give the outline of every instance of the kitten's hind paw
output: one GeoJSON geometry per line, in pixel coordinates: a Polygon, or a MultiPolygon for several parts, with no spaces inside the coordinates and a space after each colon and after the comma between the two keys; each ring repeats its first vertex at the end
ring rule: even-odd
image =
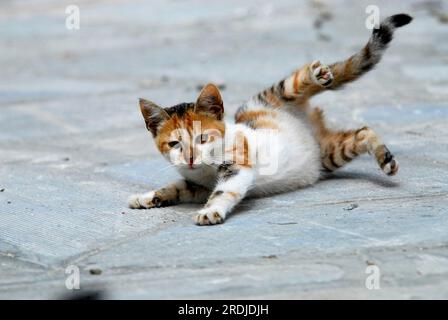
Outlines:
{"type": "Polygon", "coordinates": [[[334,78],[329,66],[323,64],[318,60],[317,60],[310,64],[311,77],[312,79],[315,83],[320,85],[326,87],[330,86],[332,83],[334,78]]]}
{"type": "Polygon", "coordinates": [[[206,210],[208,211],[201,210],[194,218],[194,220],[196,224],[201,226],[206,225],[211,225],[220,224],[224,222],[224,219],[221,214],[214,210],[206,210]]]}
{"type": "Polygon", "coordinates": [[[152,191],[144,194],[137,194],[131,195],[128,199],[128,204],[130,208],[135,209],[147,209],[157,207],[159,207],[161,204],[160,198],[159,198],[155,196],[155,192],[152,191]]]}
{"type": "Polygon", "coordinates": [[[381,156],[377,156],[377,160],[383,172],[390,176],[391,176],[395,175],[398,171],[399,167],[398,162],[395,158],[393,154],[390,152],[386,146],[382,146],[383,150],[378,154],[381,154],[381,156]]]}

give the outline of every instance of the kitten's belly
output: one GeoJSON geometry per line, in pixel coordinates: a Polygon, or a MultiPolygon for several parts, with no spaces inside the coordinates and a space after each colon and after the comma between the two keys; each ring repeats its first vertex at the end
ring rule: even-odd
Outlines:
{"type": "Polygon", "coordinates": [[[310,127],[299,118],[292,118],[287,114],[283,119],[279,119],[282,123],[281,130],[279,131],[277,143],[279,149],[270,151],[263,159],[259,159],[259,163],[257,167],[258,174],[253,187],[249,193],[249,196],[256,196],[284,192],[294,190],[298,188],[313,184],[319,179],[321,166],[319,146],[312,134],[310,127]],[[272,167],[267,170],[266,163],[270,161],[272,167]]]}

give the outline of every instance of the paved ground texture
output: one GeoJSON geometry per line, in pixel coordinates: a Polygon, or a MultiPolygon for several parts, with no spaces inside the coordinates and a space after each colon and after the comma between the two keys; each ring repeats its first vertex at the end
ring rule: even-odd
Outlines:
{"type": "Polygon", "coordinates": [[[158,154],[139,114],[137,99],[144,96],[165,106],[196,99],[198,87],[210,80],[222,85],[228,118],[244,99],[315,58],[330,63],[347,57],[362,47],[371,32],[365,27],[367,1],[335,0],[322,5],[315,1],[208,1],[50,0],[26,1],[7,0],[0,3],[0,298],[55,298],[71,295],[66,288],[67,266],[79,267],[81,290],[104,290],[107,298],[368,298],[448,298],[448,2],[377,1],[382,16],[406,11],[416,17],[412,24],[397,31],[396,37],[378,68],[343,91],[321,95],[313,101],[324,109],[333,125],[351,129],[368,124],[380,134],[399,159],[401,170],[395,178],[385,177],[369,157],[360,158],[332,178],[309,188],[269,198],[245,201],[223,226],[196,227],[190,219],[199,206],[191,205],[135,212],[126,207],[126,198],[132,193],[150,190],[176,178],[176,174],[158,154]],[[65,5],[76,3],[80,9],[80,30],[68,30],[65,26],[65,5]],[[367,289],[366,281],[380,285],[380,289],[367,289]],[[378,271],[380,282],[373,282],[378,271]]]}

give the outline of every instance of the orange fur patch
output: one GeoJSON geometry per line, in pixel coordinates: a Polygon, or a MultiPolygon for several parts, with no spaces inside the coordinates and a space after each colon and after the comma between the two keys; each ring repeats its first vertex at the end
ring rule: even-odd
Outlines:
{"type": "Polygon", "coordinates": [[[294,79],[293,80],[293,88],[295,93],[298,92],[299,88],[299,76],[300,72],[298,71],[293,74],[294,79]]]}
{"type": "Polygon", "coordinates": [[[230,191],[226,193],[230,194],[229,195],[236,199],[237,198],[239,197],[239,194],[235,192],[230,191]]]}
{"type": "Polygon", "coordinates": [[[236,120],[236,123],[240,123],[255,120],[262,117],[276,117],[276,113],[274,111],[268,110],[250,110],[240,114],[236,120]]]}
{"type": "Polygon", "coordinates": [[[252,165],[249,158],[249,147],[247,139],[242,132],[237,132],[236,135],[234,145],[232,149],[232,157],[234,162],[239,166],[251,168],[253,166],[252,165]]]}
{"type": "Polygon", "coordinates": [[[277,98],[278,97],[270,92],[267,92],[265,96],[266,101],[272,106],[276,107],[280,107],[284,104],[277,98]]]}
{"type": "Polygon", "coordinates": [[[262,129],[274,129],[278,130],[279,128],[276,122],[273,121],[269,119],[257,119],[252,125],[251,127],[255,129],[259,128],[262,129]]]}

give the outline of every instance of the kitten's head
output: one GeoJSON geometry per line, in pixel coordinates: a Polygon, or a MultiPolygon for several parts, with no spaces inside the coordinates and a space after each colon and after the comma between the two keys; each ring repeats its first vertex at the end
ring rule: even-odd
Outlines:
{"type": "Polygon", "coordinates": [[[202,90],[195,103],[183,103],[167,108],[163,108],[148,100],[140,99],[140,108],[148,130],[152,133],[157,147],[162,154],[172,163],[178,167],[192,170],[214,162],[213,160],[217,157],[217,153],[222,147],[225,128],[223,120],[223,115],[224,111],[223,102],[218,88],[212,84],[208,84],[202,90]]]}

